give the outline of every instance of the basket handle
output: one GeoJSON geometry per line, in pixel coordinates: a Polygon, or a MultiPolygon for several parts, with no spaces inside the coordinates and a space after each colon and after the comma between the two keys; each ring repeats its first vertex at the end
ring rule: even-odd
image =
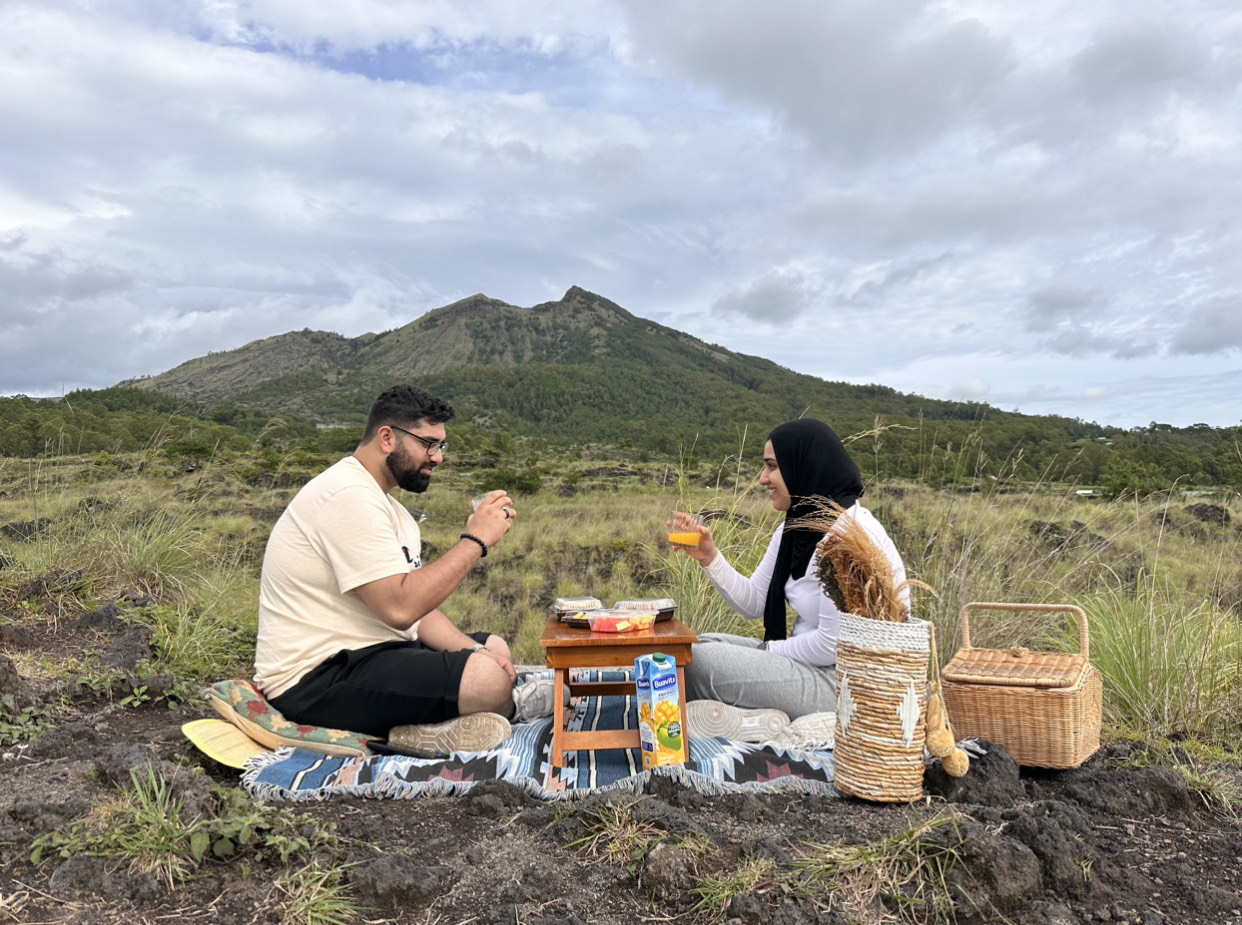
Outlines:
{"type": "Polygon", "coordinates": [[[1080,650],[1083,657],[1089,659],[1089,636],[1087,616],[1083,609],[1075,605],[1065,604],[1040,604],[993,602],[972,602],[963,606],[961,613],[961,649],[971,649],[969,626],[969,613],[973,610],[992,610],[1016,612],[1024,611],[1037,612],[1070,613],[1077,617],[1080,633],[1080,650]]]}

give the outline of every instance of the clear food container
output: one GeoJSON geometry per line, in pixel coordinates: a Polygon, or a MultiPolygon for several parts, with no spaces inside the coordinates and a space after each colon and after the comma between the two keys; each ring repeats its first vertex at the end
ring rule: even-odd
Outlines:
{"type": "Polygon", "coordinates": [[[585,614],[592,632],[601,632],[616,633],[650,631],[656,621],[657,614],[652,611],[643,612],[625,609],[603,609],[585,614]]]}
{"type": "Polygon", "coordinates": [[[577,622],[576,618],[585,612],[604,608],[602,603],[598,598],[582,596],[583,597],[560,597],[553,602],[552,611],[562,622],[577,622]]]}
{"type": "Polygon", "coordinates": [[[675,600],[667,598],[651,598],[649,599],[641,599],[620,601],[616,603],[615,608],[619,610],[625,610],[641,612],[654,612],[658,623],[672,618],[677,608],[675,600]]]}

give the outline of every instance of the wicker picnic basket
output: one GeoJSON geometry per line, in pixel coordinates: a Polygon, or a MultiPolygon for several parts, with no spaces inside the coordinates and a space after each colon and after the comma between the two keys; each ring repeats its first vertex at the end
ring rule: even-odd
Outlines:
{"type": "Polygon", "coordinates": [[[837,652],[838,711],[834,750],[834,786],[842,793],[878,802],[914,802],[923,796],[926,699],[930,646],[929,623],[911,617],[905,622],[881,621],[842,612],[837,652]]]}
{"type": "Polygon", "coordinates": [[[944,701],[955,731],[960,738],[979,738],[1003,745],[1020,765],[1049,768],[1071,768],[1079,766],[1099,748],[1102,707],[1102,676],[1089,662],[1089,633],[1086,615],[1080,607],[1064,604],[973,603],[964,606],[961,613],[962,646],[942,671],[944,701]],[[971,647],[969,615],[979,610],[1066,613],[1076,616],[1081,636],[1079,653],[1036,652],[1021,648],[1002,650],[971,647]]]}

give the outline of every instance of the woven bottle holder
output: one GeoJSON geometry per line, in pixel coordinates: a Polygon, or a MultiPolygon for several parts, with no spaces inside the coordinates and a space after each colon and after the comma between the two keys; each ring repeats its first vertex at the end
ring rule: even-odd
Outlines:
{"type": "Polygon", "coordinates": [[[905,622],[882,621],[841,613],[837,657],[838,713],[834,754],[835,786],[842,793],[878,802],[913,802],[923,797],[925,718],[930,646],[929,623],[913,618],[905,622]]]}

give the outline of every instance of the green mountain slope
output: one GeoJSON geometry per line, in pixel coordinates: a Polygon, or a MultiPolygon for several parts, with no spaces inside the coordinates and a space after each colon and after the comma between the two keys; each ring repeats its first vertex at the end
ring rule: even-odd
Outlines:
{"type": "Polygon", "coordinates": [[[305,330],[256,341],[241,348],[197,358],[160,375],[119,383],[209,402],[264,399],[270,407],[318,407],[317,397],[301,394],[313,383],[315,392],[336,393],[358,378],[415,381],[450,370],[478,367],[520,367],[532,364],[590,366],[610,359],[634,364],[635,368],[702,371],[749,389],[775,384],[793,375],[767,360],[743,355],[708,344],[670,328],[637,317],[604,298],[574,287],[561,300],[523,309],[479,294],[432,311],[407,325],[381,334],[349,339],[335,334],[305,330]]]}
{"type": "Polygon", "coordinates": [[[232,351],[210,353],[206,356],[193,359],[157,376],[123,381],[117,387],[136,387],[209,403],[223,401],[234,395],[261,387],[266,382],[302,372],[312,372],[330,378],[333,370],[351,365],[358,352],[374,335],[350,339],[334,333],[303,330],[255,341],[232,351]]]}
{"type": "Polygon", "coordinates": [[[874,428],[878,417],[890,427],[882,435],[885,457],[926,455],[934,445],[962,449],[985,417],[1012,432],[984,450],[996,460],[1015,447],[1093,439],[1105,431],[1094,425],[1058,418],[1030,418],[979,405],[930,400],[879,386],[856,386],[794,373],[768,360],[736,353],[636,316],[604,298],[574,286],[561,300],[523,309],[479,294],[430,312],[399,329],[352,339],[321,332],[295,332],[193,360],[157,376],[121,383],[203,402],[302,414],[322,423],[359,423],[377,392],[397,382],[413,382],[445,398],[457,407],[460,422],[560,443],[625,442],[656,452],[675,453],[692,447],[701,455],[735,451],[745,429],[749,452],[757,452],[767,431],[779,422],[803,415],[823,417],[845,435],[874,428]]]}

